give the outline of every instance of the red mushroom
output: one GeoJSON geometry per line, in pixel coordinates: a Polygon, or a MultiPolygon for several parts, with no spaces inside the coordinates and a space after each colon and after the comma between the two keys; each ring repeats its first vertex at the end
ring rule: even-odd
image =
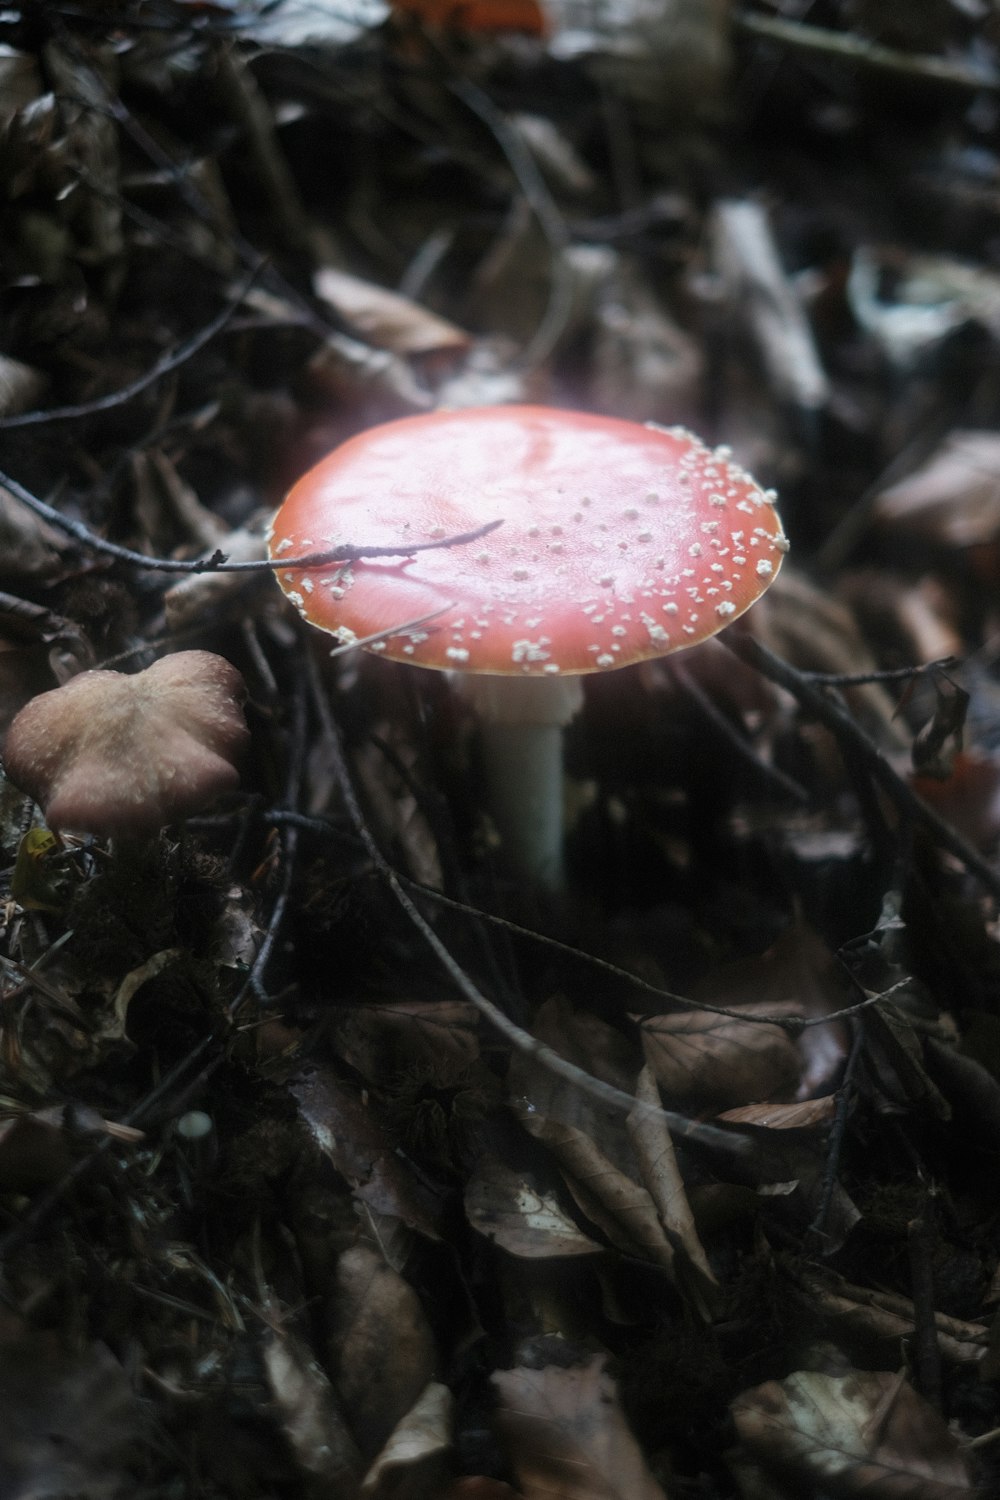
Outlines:
{"type": "Polygon", "coordinates": [[[396,661],[458,672],[481,715],[494,815],[514,865],[544,884],[558,885],[561,869],[561,730],[582,703],[579,675],[627,666],[695,644],[716,633],[748,609],[775,577],[787,546],[770,492],[763,491],[722,449],[710,450],[685,430],[537,407],[495,407],[421,415],[376,426],[345,443],[303,477],[288,495],[273,524],[269,553],[280,584],[306,620],[346,642],[392,631],[368,647],[396,661]],[[504,524],[480,543],[299,570],[282,566],[282,560],[351,545],[403,547],[463,534],[497,518],[504,524]]]}
{"type": "Polygon", "coordinates": [[[240,672],[223,658],[206,651],[186,651],[168,655],[134,676],[104,669],[84,672],[60,687],[36,696],[14,717],[3,748],[7,777],[40,804],[51,828],[121,838],[141,838],[204,807],[219,794],[237,788],[240,779],[234,761],[249,736],[241,706],[246,694],[240,672]]]}

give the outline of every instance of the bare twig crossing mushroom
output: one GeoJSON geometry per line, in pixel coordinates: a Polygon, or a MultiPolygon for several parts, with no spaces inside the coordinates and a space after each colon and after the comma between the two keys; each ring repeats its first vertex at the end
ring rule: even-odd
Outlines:
{"type": "Polygon", "coordinates": [[[217,796],[240,785],[235,761],[249,736],[241,707],[246,694],[240,672],[223,658],[207,651],[184,651],[163,658],[134,676],[108,670],[88,671],[31,700],[13,720],[4,745],[5,768],[10,780],[40,804],[51,828],[118,838],[141,838],[208,805],[217,796]]]}
{"type": "Polygon", "coordinates": [[[274,521],[269,551],[279,582],[305,619],[347,643],[390,631],[368,648],[397,661],[456,672],[480,712],[492,809],[513,865],[544,886],[561,881],[561,730],[582,704],[580,675],[615,669],[691,646],[717,632],[748,609],[775,577],[787,546],[770,492],[763,491],[722,449],[710,450],[686,431],[540,407],[491,407],[406,418],[370,429],[335,450],[295,485],[274,521]],[[416,544],[457,535],[499,518],[503,525],[482,542],[395,558],[370,558],[319,568],[284,568],[281,561],[350,543],[358,547],[416,544]]]}

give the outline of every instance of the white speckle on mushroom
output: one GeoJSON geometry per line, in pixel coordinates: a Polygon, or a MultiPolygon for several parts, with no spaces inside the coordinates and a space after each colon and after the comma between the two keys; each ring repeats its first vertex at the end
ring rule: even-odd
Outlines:
{"type": "Polygon", "coordinates": [[[623,637],[627,635],[627,631],[625,627],[620,625],[616,625],[611,628],[611,636],[619,637],[623,637]]]}
{"type": "Polygon", "coordinates": [[[669,615],[676,615],[678,612],[678,605],[674,602],[670,601],[662,605],[662,611],[669,615]]]}
{"type": "Polygon", "coordinates": [[[663,645],[667,643],[669,639],[668,635],[664,628],[660,625],[652,623],[647,623],[646,628],[651,640],[658,645],[663,645]]]}
{"type": "Polygon", "coordinates": [[[690,556],[697,558],[701,556],[703,551],[702,545],[696,542],[691,545],[688,550],[690,556]]]}
{"type": "Polygon", "coordinates": [[[716,612],[720,616],[725,617],[735,613],[736,607],[731,600],[724,600],[715,606],[716,612]]]}
{"type": "Polygon", "coordinates": [[[736,509],[746,514],[753,514],[753,506],[748,500],[741,500],[736,504],[736,509]]]}
{"type": "Polygon", "coordinates": [[[460,663],[468,662],[470,653],[467,649],[455,647],[451,647],[446,650],[445,654],[448,659],[460,663]]]}
{"type": "Polygon", "coordinates": [[[732,560],[734,566],[743,567],[746,563],[746,556],[734,556],[732,560]]]}
{"type": "Polygon", "coordinates": [[[615,665],[615,661],[614,656],[604,653],[596,657],[595,664],[599,667],[609,667],[615,665]]]}
{"type": "Polygon", "coordinates": [[[755,570],[758,576],[765,578],[770,576],[773,572],[773,565],[768,559],[761,559],[757,562],[755,570]]]}
{"type": "Polygon", "coordinates": [[[286,537],[281,540],[274,549],[275,555],[277,555],[293,546],[293,542],[291,538],[286,537]]]}
{"type": "Polygon", "coordinates": [[[349,627],[345,625],[341,625],[335,629],[332,633],[339,642],[344,645],[350,645],[355,643],[358,638],[355,632],[349,627]]]}
{"type": "Polygon", "coordinates": [[[559,663],[547,662],[542,666],[543,673],[551,675],[560,673],[561,669],[559,663]]]}
{"type": "Polygon", "coordinates": [[[476,555],[475,560],[479,563],[484,565],[489,563],[491,560],[491,554],[487,551],[482,551],[476,555]]]}
{"type": "Polygon", "coordinates": [[[602,587],[612,587],[614,584],[614,575],[605,574],[598,577],[598,584],[602,587]]]}
{"type": "Polygon", "coordinates": [[[383,639],[370,643],[370,650],[375,653],[384,652],[386,648],[386,643],[383,639]]]}
{"type": "Polygon", "coordinates": [[[783,553],[788,552],[790,544],[787,538],[782,534],[774,535],[773,544],[777,549],[783,553]]]}
{"type": "Polygon", "coordinates": [[[704,533],[710,535],[718,531],[720,523],[717,521],[710,521],[706,522],[702,522],[699,529],[704,533]]]}
{"type": "Polygon", "coordinates": [[[529,570],[522,568],[515,568],[512,573],[512,576],[515,581],[525,581],[530,578],[530,574],[529,570]]]}
{"type": "Polygon", "coordinates": [[[445,538],[448,534],[444,527],[438,526],[432,529],[429,534],[432,540],[440,540],[445,538]]]}

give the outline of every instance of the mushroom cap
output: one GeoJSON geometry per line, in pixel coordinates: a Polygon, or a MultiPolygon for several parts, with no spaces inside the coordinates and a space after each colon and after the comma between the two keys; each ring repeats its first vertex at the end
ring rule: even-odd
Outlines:
{"type": "Polygon", "coordinates": [[[774,579],[787,546],[772,500],[721,448],[712,451],[685,430],[528,405],[447,411],[397,420],[365,431],[339,447],[295,484],[273,522],[269,554],[279,582],[305,619],[346,642],[400,627],[370,647],[393,659],[440,669],[533,676],[583,673],[616,668],[690,646],[716,633],[749,608],[774,579]],[[499,518],[503,526],[476,542],[414,554],[297,569],[282,567],[282,560],[338,548],[422,544],[467,532],[499,518]]]}
{"type": "Polygon", "coordinates": [[[133,676],[109,670],[90,670],[31,700],[12,720],[3,751],[7,777],[40,804],[51,828],[116,837],[146,835],[209,804],[218,794],[237,788],[240,778],[233,762],[249,737],[241,706],[246,696],[241,673],[225,659],[207,651],[183,651],[163,658],[133,676]]]}

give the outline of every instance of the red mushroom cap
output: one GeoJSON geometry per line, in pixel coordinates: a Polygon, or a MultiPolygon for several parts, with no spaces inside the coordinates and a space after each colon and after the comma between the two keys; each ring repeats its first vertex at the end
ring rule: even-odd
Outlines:
{"type": "Polygon", "coordinates": [[[40,804],[52,828],[110,836],[144,836],[205,806],[217,796],[240,785],[234,760],[249,737],[241,706],[246,695],[241,673],[225,659],[207,651],[184,651],[163,658],[134,676],[108,670],[88,671],[31,700],[14,718],[4,745],[5,768],[10,780],[40,804]]]}
{"type": "Polygon", "coordinates": [[[348,641],[404,626],[371,647],[396,660],[467,672],[550,676],[612,669],[693,645],[722,629],[752,605],[776,575],[787,546],[771,494],[762,490],[722,449],[710,450],[687,431],[527,405],[448,411],[394,421],[368,430],[339,447],[296,483],[274,521],[269,554],[279,582],[306,620],[348,641]],[[503,526],[478,542],[414,554],[301,569],[283,568],[282,559],[353,546],[393,546],[434,541],[475,529],[498,518],[503,526]]]}

